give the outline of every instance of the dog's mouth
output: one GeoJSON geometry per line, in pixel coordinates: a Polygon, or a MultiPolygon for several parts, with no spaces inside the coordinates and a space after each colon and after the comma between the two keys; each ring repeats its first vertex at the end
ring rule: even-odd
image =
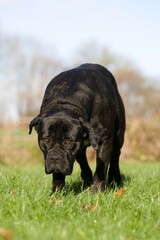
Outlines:
{"type": "Polygon", "coordinates": [[[63,169],[65,168],[62,169],[55,165],[56,166],[49,165],[49,166],[45,164],[45,173],[48,174],[61,173],[63,175],[71,175],[73,168],[67,168],[63,169]]]}
{"type": "Polygon", "coordinates": [[[72,173],[72,171],[67,171],[63,172],[58,170],[49,170],[49,171],[45,169],[45,173],[48,174],[60,173],[65,176],[67,175],[71,175],[72,173]]]}

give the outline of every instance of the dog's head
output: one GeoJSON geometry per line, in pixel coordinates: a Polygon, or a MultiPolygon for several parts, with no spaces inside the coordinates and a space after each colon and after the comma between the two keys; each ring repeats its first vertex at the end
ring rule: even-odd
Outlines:
{"type": "Polygon", "coordinates": [[[58,117],[54,116],[41,117],[37,117],[31,121],[29,128],[31,134],[33,125],[38,134],[38,138],[39,146],[42,151],[44,155],[45,163],[45,172],[48,174],[56,172],[65,175],[71,175],[73,168],[73,164],[77,156],[80,152],[83,146],[84,142],[87,138],[95,149],[97,148],[97,143],[93,133],[91,131],[82,121],[75,119],[68,117],[70,116],[64,117],[58,117]]]}

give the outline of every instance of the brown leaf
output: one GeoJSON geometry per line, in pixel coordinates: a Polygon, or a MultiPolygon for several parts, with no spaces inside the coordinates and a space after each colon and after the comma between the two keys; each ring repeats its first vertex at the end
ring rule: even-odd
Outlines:
{"type": "Polygon", "coordinates": [[[59,205],[63,204],[63,200],[55,198],[53,195],[49,201],[49,203],[57,205],[59,205]]]}
{"type": "Polygon", "coordinates": [[[16,195],[16,192],[12,190],[8,193],[11,195],[16,195]]]}
{"type": "Polygon", "coordinates": [[[0,228],[0,237],[1,237],[5,240],[12,240],[13,238],[12,234],[9,230],[4,228],[0,228]]]}
{"type": "Polygon", "coordinates": [[[115,196],[122,196],[124,194],[125,190],[124,188],[120,188],[116,193],[115,191],[115,196]]]}
{"type": "Polygon", "coordinates": [[[97,209],[98,205],[99,204],[89,205],[86,204],[81,207],[84,209],[86,209],[91,211],[95,211],[97,209]]]}

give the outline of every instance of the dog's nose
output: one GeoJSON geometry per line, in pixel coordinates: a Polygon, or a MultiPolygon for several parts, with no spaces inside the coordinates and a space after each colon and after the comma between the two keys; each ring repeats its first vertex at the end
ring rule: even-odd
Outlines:
{"type": "Polygon", "coordinates": [[[53,156],[52,159],[53,162],[58,162],[58,158],[59,160],[58,156],[53,156]]]}

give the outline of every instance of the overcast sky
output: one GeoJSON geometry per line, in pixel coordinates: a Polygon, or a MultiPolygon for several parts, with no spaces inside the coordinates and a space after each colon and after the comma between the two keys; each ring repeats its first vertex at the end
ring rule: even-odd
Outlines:
{"type": "Polygon", "coordinates": [[[94,41],[103,46],[111,50],[111,52],[125,56],[134,61],[139,68],[145,74],[149,76],[155,77],[160,79],[160,0],[75,0],[0,0],[0,33],[7,33],[16,36],[31,38],[43,44],[53,47],[58,55],[65,60],[74,61],[73,57],[78,48],[87,42],[94,41]]]}

